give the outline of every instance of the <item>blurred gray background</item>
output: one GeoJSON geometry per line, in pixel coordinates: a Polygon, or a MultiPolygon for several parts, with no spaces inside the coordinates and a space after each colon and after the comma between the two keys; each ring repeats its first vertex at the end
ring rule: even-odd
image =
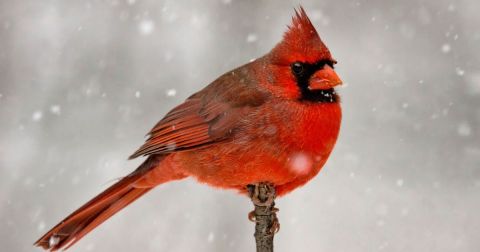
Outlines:
{"type": "MultiPolygon", "coordinates": [[[[296,6],[301,2],[338,62],[337,70],[346,84],[342,90],[344,117],[341,133],[337,146],[323,171],[306,186],[278,200],[282,229],[275,239],[277,251],[480,251],[480,14],[480,2],[474,0],[452,1],[386,1],[382,0],[252,1],[224,0],[194,1],[115,0],[109,1],[25,1],[1,0],[0,5],[0,242],[3,251],[40,251],[31,245],[41,235],[68,214],[112,183],[116,179],[132,171],[142,160],[127,161],[126,157],[142,143],[144,135],[169,109],[225,72],[267,52],[280,40],[296,6]]],[[[252,207],[248,199],[233,192],[216,190],[188,179],[161,186],[111,219],[74,246],[71,251],[254,251],[253,226],[246,218],[252,207]]]]}

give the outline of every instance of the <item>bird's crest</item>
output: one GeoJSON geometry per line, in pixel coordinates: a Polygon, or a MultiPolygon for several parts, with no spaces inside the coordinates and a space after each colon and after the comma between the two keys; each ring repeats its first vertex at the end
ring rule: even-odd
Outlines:
{"type": "Polygon", "coordinates": [[[292,23],[288,26],[288,30],[283,34],[283,39],[272,51],[273,56],[282,62],[303,61],[313,63],[322,60],[332,60],[330,52],[320,38],[315,28],[306,13],[303,7],[300,6],[299,10],[295,10],[295,14],[292,18],[292,23]]]}

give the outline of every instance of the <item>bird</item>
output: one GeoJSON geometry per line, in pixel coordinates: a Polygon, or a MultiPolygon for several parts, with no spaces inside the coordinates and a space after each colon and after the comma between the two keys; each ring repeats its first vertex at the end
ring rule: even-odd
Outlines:
{"type": "Polygon", "coordinates": [[[149,131],[145,143],[128,158],[147,157],[139,167],[76,210],[36,241],[34,245],[52,251],[69,248],[91,231],[119,211],[154,188],[165,183],[192,177],[201,183],[222,189],[233,189],[242,194],[248,194],[247,186],[266,181],[273,185],[278,196],[282,196],[303,185],[317,175],[326,162],[338,138],[342,116],[339,95],[335,89],[343,83],[333,68],[337,62],[321,39],[302,5],[295,12],[281,40],[270,52],[244,65],[227,72],[171,110],[149,131]]]}

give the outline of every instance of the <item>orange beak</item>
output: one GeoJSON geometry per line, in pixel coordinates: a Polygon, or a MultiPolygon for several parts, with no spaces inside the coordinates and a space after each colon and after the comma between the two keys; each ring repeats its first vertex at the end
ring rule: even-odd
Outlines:
{"type": "Polygon", "coordinates": [[[326,90],[334,87],[343,83],[342,82],[341,80],[333,69],[329,65],[325,65],[323,68],[317,71],[311,76],[309,80],[309,84],[308,88],[311,90],[326,90]]]}

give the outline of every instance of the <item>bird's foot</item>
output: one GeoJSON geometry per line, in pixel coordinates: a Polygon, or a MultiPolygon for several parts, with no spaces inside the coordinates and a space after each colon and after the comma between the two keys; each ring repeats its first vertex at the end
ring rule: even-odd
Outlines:
{"type": "Polygon", "coordinates": [[[272,224],[269,230],[270,234],[275,234],[279,232],[280,230],[280,224],[276,214],[279,210],[278,208],[273,208],[272,211],[272,215],[273,219],[272,224]]]}
{"type": "Polygon", "coordinates": [[[260,183],[260,184],[249,185],[248,184],[247,189],[249,192],[250,197],[255,206],[272,206],[276,196],[275,189],[273,185],[264,183],[260,183]],[[268,197],[263,197],[263,195],[265,195],[268,197]]]}
{"type": "Polygon", "coordinates": [[[248,218],[251,222],[256,222],[255,211],[256,210],[252,210],[250,213],[249,211],[248,218]]]}
{"type": "Polygon", "coordinates": [[[252,211],[247,215],[249,220],[256,223],[256,237],[259,231],[258,235],[263,234],[263,235],[272,236],[277,233],[280,229],[280,225],[279,221],[277,217],[277,213],[279,209],[275,207],[275,203],[276,193],[275,188],[272,184],[263,182],[265,183],[261,183],[249,185],[246,188],[253,203],[256,209],[252,211]]]}

